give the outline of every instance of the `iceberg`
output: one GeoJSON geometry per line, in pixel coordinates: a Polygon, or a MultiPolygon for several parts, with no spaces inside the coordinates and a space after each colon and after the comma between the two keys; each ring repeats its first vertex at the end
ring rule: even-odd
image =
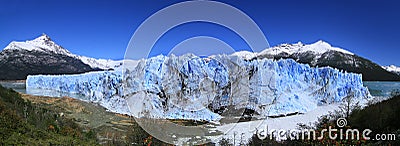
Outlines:
{"type": "Polygon", "coordinates": [[[85,96],[85,100],[98,103],[113,112],[140,117],[168,119],[183,119],[213,121],[218,121],[225,116],[242,116],[242,112],[233,115],[228,111],[244,109],[255,111],[253,116],[263,117],[284,115],[292,113],[305,113],[322,105],[343,102],[346,97],[363,104],[371,97],[367,88],[363,86],[361,74],[347,73],[330,67],[314,68],[307,65],[298,63],[291,59],[274,60],[270,59],[256,59],[248,60],[235,55],[217,55],[203,58],[190,54],[179,56],[165,56],[161,55],[139,61],[135,67],[128,67],[115,71],[103,71],[72,75],[29,75],[26,82],[27,90],[39,88],[71,93],[81,94],[85,96]]]}

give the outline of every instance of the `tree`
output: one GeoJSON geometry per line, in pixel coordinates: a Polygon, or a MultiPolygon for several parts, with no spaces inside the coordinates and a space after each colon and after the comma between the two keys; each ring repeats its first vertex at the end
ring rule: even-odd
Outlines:
{"type": "Polygon", "coordinates": [[[360,102],[355,99],[355,93],[352,88],[348,88],[347,95],[347,96],[343,98],[341,105],[339,107],[342,114],[347,120],[354,109],[360,109],[359,103],[360,102]]]}

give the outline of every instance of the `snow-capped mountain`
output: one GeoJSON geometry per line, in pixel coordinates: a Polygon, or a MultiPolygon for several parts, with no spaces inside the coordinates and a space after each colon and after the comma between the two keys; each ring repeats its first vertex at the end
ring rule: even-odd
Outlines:
{"type": "MultiPolygon", "coordinates": [[[[37,70],[31,73],[34,74],[44,74],[49,73],[54,74],[61,73],[72,73],[85,72],[93,70],[102,70],[117,69],[121,67],[123,63],[135,66],[138,62],[134,60],[124,60],[117,61],[106,59],[97,59],[73,54],[61,46],[52,41],[50,37],[45,34],[43,34],[36,39],[22,42],[13,41],[0,53],[0,67],[3,71],[11,69],[11,70],[7,72],[8,76],[6,77],[0,77],[0,79],[13,79],[16,77],[9,77],[18,75],[18,79],[23,79],[32,71],[21,70],[25,67],[30,65],[31,69],[26,70],[37,70]],[[45,67],[49,63],[64,60],[62,59],[56,59],[50,60],[49,57],[43,57],[40,65],[34,63],[39,61],[37,56],[47,56],[42,54],[44,54],[72,59],[82,63],[77,63],[77,67],[80,64],[88,65],[89,69],[81,66],[81,70],[77,68],[73,69],[74,64],[70,64],[70,66],[63,69],[54,65],[51,71],[38,70],[32,67],[45,67]],[[21,77],[20,73],[25,74],[21,77]],[[57,71],[57,68],[62,71],[57,71]],[[72,70],[66,71],[71,68],[72,70]]],[[[386,70],[377,64],[371,61],[361,57],[347,50],[335,47],[324,41],[317,41],[316,43],[310,44],[304,44],[300,42],[295,44],[283,44],[269,48],[261,52],[255,52],[255,53],[244,51],[234,53],[232,56],[239,56],[248,60],[259,58],[259,59],[266,58],[272,59],[291,58],[295,60],[296,62],[308,64],[313,67],[323,67],[328,66],[343,70],[350,72],[359,73],[363,74],[363,80],[385,80],[400,81],[400,75],[391,72],[386,70]]],[[[66,59],[62,63],[67,64],[66,59]]]]}
{"type": "Polygon", "coordinates": [[[76,58],[80,60],[84,63],[88,65],[93,68],[97,68],[106,70],[107,69],[113,69],[118,67],[121,66],[123,61],[116,61],[108,59],[97,59],[89,57],[77,55],[73,54],[66,49],[52,41],[50,37],[45,34],[43,34],[37,38],[36,39],[23,42],[18,42],[14,41],[9,44],[4,50],[17,50],[22,49],[30,51],[50,52],[57,54],[64,55],[76,58]]]}
{"type": "Polygon", "coordinates": [[[328,43],[321,40],[320,40],[315,43],[308,45],[303,44],[302,42],[298,42],[297,44],[282,44],[278,46],[267,49],[257,54],[260,55],[271,55],[286,54],[291,55],[296,54],[307,53],[305,52],[311,53],[316,55],[317,59],[322,56],[318,56],[330,51],[335,51],[351,55],[355,55],[354,54],[346,50],[340,48],[334,47],[333,47],[328,43]]]}
{"type": "Polygon", "coordinates": [[[76,58],[78,58],[83,62],[86,64],[90,65],[93,68],[99,68],[104,70],[117,68],[121,66],[123,62],[122,60],[120,61],[116,61],[109,59],[97,59],[84,56],[76,56],[76,58]]]}
{"type": "Polygon", "coordinates": [[[396,73],[396,74],[400,75],[400,67],[398,67],[394,65],[389,65],[391,66],[382,66],[383,68],[390,72],[396,73]]]}
{"type": "MultiPolygon", "coordinates": [[[[115,69],[121,67],[124,61],[118,61],[103,59],[97,59],[85,56],[75,55],[56,43],[46,34],[42,34],[42,35],[32,40],[21,42],[14,41],[4,48],[0,54],[0,67],[1,71],[0,79],[25,79],[28,74],[64,74],[79,73],[97,70],[104,70],[115,69]]],[[[130,60],[125,61],[133,64],[137,61],[130,60]]]]}
{"type": "Polygon", "coordinates": [[[246,53],[242,52],[234,54],[242,57],[249,60],[256,58],[267,58],[274,59],[289,58],[293,59],[298,62],[308,64],[313,67],[323,67],[328,66],[347,71],[349,72],[360,73],[363,75],[363,80],[373,80],[371,81],[387,80],[400,81],[400,76],[387,71],[377,64],[369,60],[359,56],[351,52],[341,48],[335,47],[324,41],[318,41],[312,44],[304,44],[300,42],[295,44],[283,44],[270,48],[258,53],[254,53],[248,52],[246,53]]]}
{"type": "Polygon", "coordinates": [[[72,56],[72,55],[69,51],[58,45],[50,39],[50,37],[45,34],[43,34],[37,38],[33,40],[29,40],[24,42],[18,42],[14,41],[9,44],[4,50],[14,50],[18,51],[19,50],[36,51],[40,52],[53,53],[63,55],[72,56]]]}

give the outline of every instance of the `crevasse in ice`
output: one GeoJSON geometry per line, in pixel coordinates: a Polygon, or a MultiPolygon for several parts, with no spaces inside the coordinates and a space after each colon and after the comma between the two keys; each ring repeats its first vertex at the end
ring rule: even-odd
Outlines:
{"type": "Polygon", "coordinates": [[[363,85],[361,74],[347,73],[329,67],[319,68],[313,68],[308,65],[300,64],[290,59],[275,60],[265,59],[244,60],[240,57],[232,55],[218,55],[204,59],[191,54],[180,56],[158,56],[140,61],[136,67],[129,67],[116,71],[103,71],[72,75],[41,75],[27,76],[27,89],[34,88],[50,89],[64,92],[77,93],[86,96],[86,100],[98,103],[111,111],[141,117],[176,119],[187,119],[213,121],[217,121],[222,118],[223,112],[231,108],[238,109],[252,109],[256,115],[261,117],[281,115],[298,112],[303,113],[310,111],[321,105],[341,102],[346,98],[350,98],[355,102],[364,102],[370,97],[369,92],[363,85]]]}

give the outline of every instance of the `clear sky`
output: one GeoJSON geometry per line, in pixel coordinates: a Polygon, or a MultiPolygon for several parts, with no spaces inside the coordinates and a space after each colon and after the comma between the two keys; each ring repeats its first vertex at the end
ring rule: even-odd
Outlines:
{"type": "MultiPolygon", "coordinates": [[[[259,26],[267,38],[271,47],[283,43],[295,43],[299,41],[306,43],[312,43],[320,40],[324,40],[335,46],[343,48],[382,65],[394,64],[400,66],[400,15],[400,3],[394,0],[390,1],[362,0],[358,1],[340,0],[320,0],[290,1],[286,0],[272,1],[245,1],[233,0],[223,2],[238,8],[252,18],[259,26]]],[[[122,59],[129,41],[138,26],[149,16],[163,8],[180,1],[171,1],[97,0],[3,0],[0,3],[0,48],[4,48],[13,40],[20,41],[32,39],[44,33],[48,34],[54,41],[76,54],[97,58],[122,59]]],[[[203,35],[216,37],[230,45],[235,49],[248,47],[244,41],[233,32],[224,27],[209,23],[188,23],[177,27],[167,32],[156,44],[155,48],[170,48],[191,37],[203,35]]]]}

